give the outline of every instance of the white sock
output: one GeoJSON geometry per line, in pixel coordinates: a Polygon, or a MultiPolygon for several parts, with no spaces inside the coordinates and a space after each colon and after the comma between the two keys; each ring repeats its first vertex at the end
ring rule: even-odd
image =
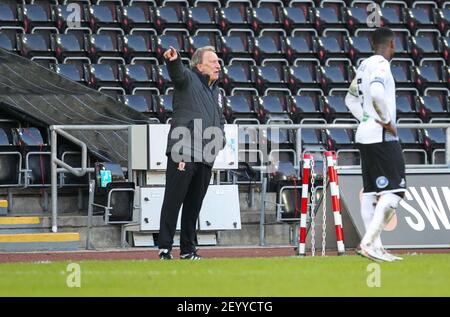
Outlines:
{"type": "MultiPolygon", "coordinates": [[[[363,220],[365,229],[366,233],[373,218],[377,202],[377,198],[375,194],[362,194],[361,203],[361,216],[363,220]]],[[[377,248],[381,248],[382,246],[381,238],[380,237],[374,240],[374,247],[377,248]]]]}
{"type": "Polygon", "coordinates": [[[377,247],[376,243],[381,243],[380,235],[382,231],[394,214],[397,207],[401,199],[398,195],[390,193],[385,194],[381,195],[376,206],[373,218],[361,242],[362,244],[377,247]]]}

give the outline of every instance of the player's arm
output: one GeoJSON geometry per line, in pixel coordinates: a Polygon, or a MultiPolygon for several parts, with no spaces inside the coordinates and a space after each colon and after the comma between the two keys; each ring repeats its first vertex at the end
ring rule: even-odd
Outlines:
{"type": "Polygon", "coordinates": [[[351,84],[345,97],[345,103],[347,107],[355,118],[361,122],[363,118],[363,110],[360,99],[358,93],[358,88],[356,76],[355,78],[351,84]]]}
{"type": "Polygon", "coordinates": [[[397,135],[395,126],[391,121],[385,99],[385,91],[384,84],[379,81],[373,81],[370,85],[370,93],[372,98],[373,106],[379,117],[381,119],[376,121],[381,125],[393,135],[395,136],[397,135]]]}

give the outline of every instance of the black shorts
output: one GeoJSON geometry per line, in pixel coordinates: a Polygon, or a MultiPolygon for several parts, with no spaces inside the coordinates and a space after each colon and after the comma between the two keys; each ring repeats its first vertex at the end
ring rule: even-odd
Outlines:
{"type": "Polygon", "coordinates": [[[404,159],[402,149],[400,143],[397,141],[391,141],[389,142],[385,142],[369,144],[357,144],[360,151],[364,193],[375,193],[379,194],[388,192],[401,194],[405,192],[406,188],[405,167],[404,159]]]}

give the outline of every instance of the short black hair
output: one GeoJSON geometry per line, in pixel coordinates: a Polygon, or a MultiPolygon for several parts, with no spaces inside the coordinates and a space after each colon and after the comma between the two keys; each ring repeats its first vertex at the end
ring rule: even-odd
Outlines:
{"type": "Polygon", "coordinates": [[[385,45],[389,44],[390,41],[395,38],[395,35],[393,31],[389,28],[385,27],[380,27],[382,28],[378,28],[373,32],[372,33],[372,45],[374,49],[379,46],[381,45],[385,45]]]}

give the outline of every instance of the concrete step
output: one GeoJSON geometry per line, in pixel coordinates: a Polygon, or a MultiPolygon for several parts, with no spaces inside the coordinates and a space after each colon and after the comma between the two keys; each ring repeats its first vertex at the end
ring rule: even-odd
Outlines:
{"type": "Polygon", "coordinates": [[[34,216],[6,216],[4,217],[0,217],[0,232],[1,234],[3,229],[20,229],[41,228],[43,227],[42,222],[40,217],[34,216]]]}
{"type": "Polygon", "coordinates": [[[80,237],[79,233],[67,232],[63,233],[24,233],[4,234],[0,234],[0,252],[18,252],[41,251],[69,251],[78,250],[80,247],[80,237]]]}

